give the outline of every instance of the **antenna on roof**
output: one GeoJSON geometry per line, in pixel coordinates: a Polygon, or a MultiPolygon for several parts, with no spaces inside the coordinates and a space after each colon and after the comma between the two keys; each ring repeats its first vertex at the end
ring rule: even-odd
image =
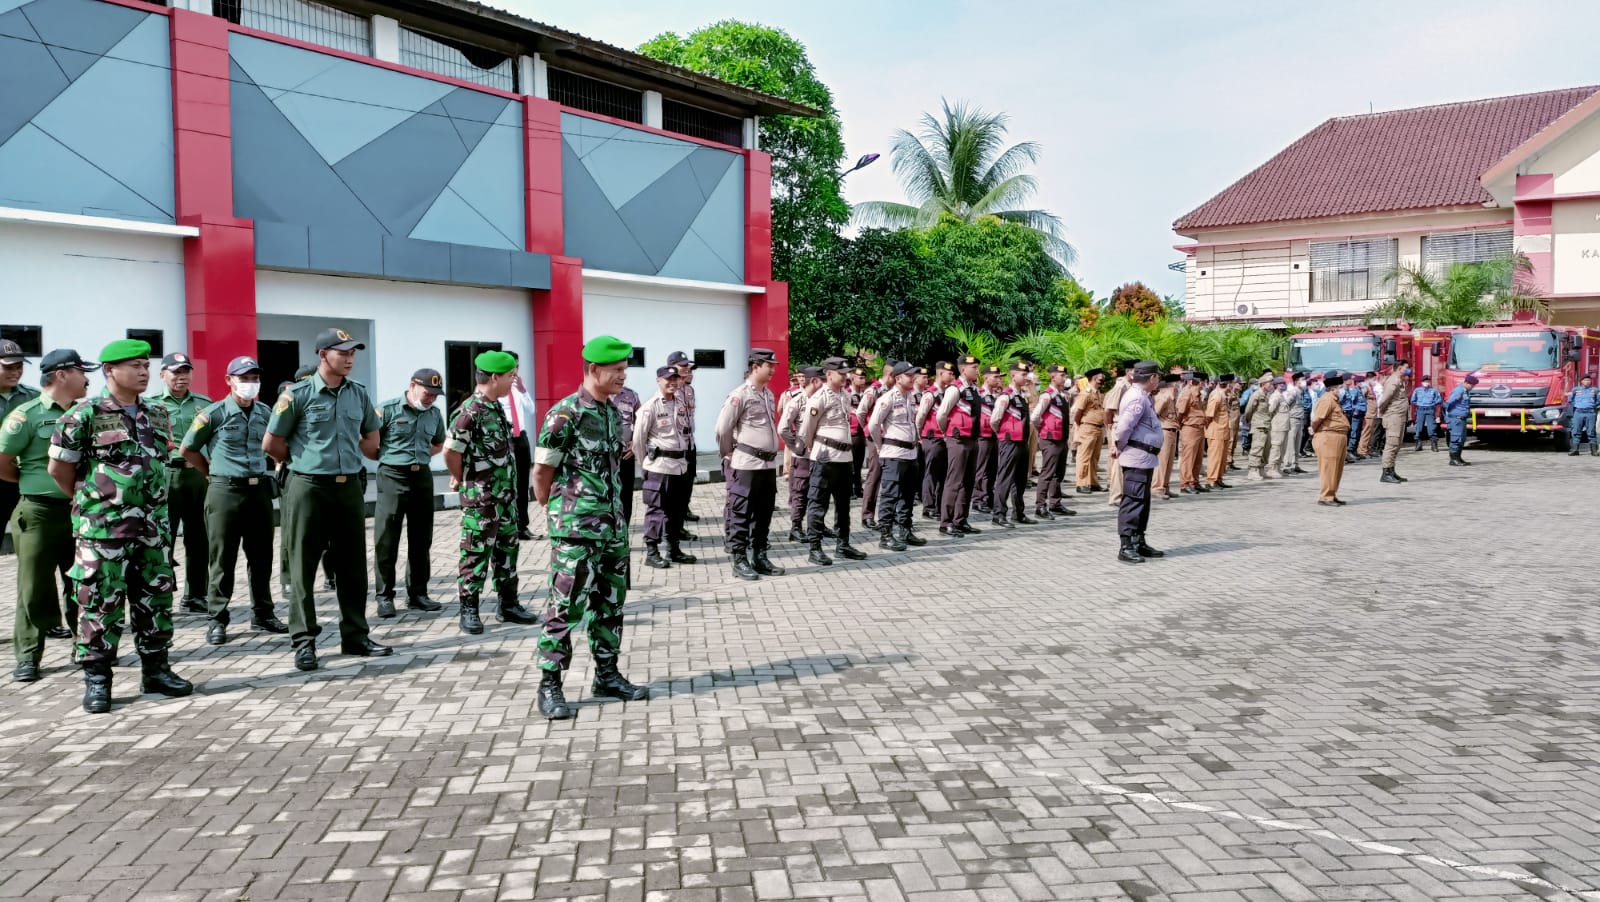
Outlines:
{"type": "Polygon", "coordinates": [[[1373,113],[1373,105],[1372,101],[1369,100],[1369,114],[1373,113]]]}

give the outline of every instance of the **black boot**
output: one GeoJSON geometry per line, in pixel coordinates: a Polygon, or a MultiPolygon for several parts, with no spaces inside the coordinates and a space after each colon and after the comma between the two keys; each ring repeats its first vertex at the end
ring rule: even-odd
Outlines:
{"type": "Polygon", "coordinates": [[[1391,475],[1401,483],[1405,483],[1409,480],[1405,477],[1399,476],[1395,468],[1391,468],[1390,471],[1391,475]]]}
{"type": "Polygon", "coordinates": [[[1569,456],[1579,456],[1579,452],[1575,447],[1569,451],[1569,456]]]}
{"type": "Polygon", "coordinates": [[[1018,507],[1017,512],[1013,520],[1014,524],[1027,525],[1032,525],[1039,522],[1028,517],[1023,511],[1021,507],[1018,507]]]}
{"type": "Polygon", "coordinates": [[[684,552],[678,547],[674,545],[669,545],[669,549],[667,557],[670,562],[680,564],[692,564],[697,562],[697,556],[684,552]]]}
{"type": "Polygon", "coordinates": [[[759,579],[758,571],[752,567],[751,563],[743,552],[737,552],[732,555],[732,571],[737,579],[752,581],[759,579]]]}
{"type": "Polygon", "coordinates": [[[548,719],[557,720],[572,718],[574,711],[566,701],[562,691],[562,673],[558,670],[544,670],[537,692],[537,697],[540,713],[548,719]]]}
{"type": "Polygon", "coordinates": [[[647,551],[644,562],[647,566],[657,569],[668,569],[672,565],[660,554],[659,544],[647,544],[647,551]]]}
{"type": "Polygon", "coordinates": [[[1398,484],[1402,481],[1395,473],[1393,469],[1389,468],[1385,468],[1382,472],[1380,479],[1380,483],[1391,484],[1398,484]]]}
{"type": "Polygon", "coordinates": [[[866,553],[857,549],[846,541],[836,545],[835,552],[836,555],[850,560],[863,560],[867,558],[866,553]]]}
{"type": "Polygon", "coordinates": [[[616,661],[614,659],[607,661],[596,661],[596,672],[591,688],[592,694],[598,697],[616,698],[625,701],[637,701],[649,698],[650,693],[648,688],[637,686],[633,684],[620,674],[616,661]]]}
{"type": "Polygon", "coordinates": [[[1437,439],[1433,439],[1431,442],[1431,449],[1434,453],[1439,451],[1439,444],[1437,439]]]}
{"type": "Polygon", "coordinates": [[[1002,529],[1015,529],[1014,525],[1007,519],[1006,515],[1002,513],[998,513],[991,518],[991,522],[994,527],[1002,529]]]}
{"type": "Polygon", "coordinates": [[[802,543],[807,541],[806,537],[802,530],[798,527],[792,527],[787,536],[787,541],[798,543],[802,543]]]}
{"type": "Polygon", "coordinates": [[[170,697],[182,697],[190,695],[194,689],[194,684],[176,675],[170,666],[168,651],[164,651],[141,654],[142,672],[142,691],[149,693],[157,693],[170,697]]]}
{"type": "Polygon", "coordinates": [[[768,550],[764,548],[753,551],[751,562],[755,573],[761,575],[780,576],[785,574],[786,570],[781,566],[773,564],[768,557],[768,550]]]}
{"type": "Polygon", "coordinates": [[[1592,443],[1590,453],[1591,456],[1600,456],[1600,443],[1592,443]]]}
{"type": "Polygon", "coordinates": [[[1417,438],[1414,453],[1421,452],[1423,449],[1423,441],[1421,438],[1417,438]]]}
{"type": "Polygon", "coordinates": [[[879,525],[873,516],[869,515],[863,515],[862,524],[864,528],[870,531],[874,531],[878,529],[879,525]]]}
{"type": "Polygon", "coordinates": [[[835,530],[824,525],[819,528],[819,536],[823,539],[834,539],[838,538],[838,534],[835,530]]]}
{"type": "Polygon", "coordinates": [[[1144,534],[1140,533],[1135,536],[1132,544],[1139,555],[1148,558],[1157,558],[1164,557],[1164,552],[1153,548],[1146,543],[1144,534]]]}
{"type": "Polygon", "coordinates": [[[1454,467],[1463,466],[1464,462],[1460,459],[1458,455],[1453,452],[1451,452],[1449,456],[1448,466],[1454,467]]]}
{"type": "Polygon", "coordinates": [[[476,597],[467,598],[463,597],[460,602],[460,612],[459,625],[462,632],[473,635],[483,634],[484,629],[479,610],[480,599],[476,597]]]}
{"type": "Polygon", "coordinates": [[[1144,559],[1140,555],[1132,540],[1127,537],[1123,537],[1120,544],[1120,548],[1117,559],[1123,562],[1133,564],[1143,563],[1144,559]]]}
{"type": "Polygon", "coordinates": [[[111,694],[112,672],[109,662],[84,665],[85,690],[82,703],[83,710],[87,713],[96,714],[108,713],[111,708],[111,694]]]}
{"type": "Polygon", "coordinates": [[[897,527],[897,536],[901,542],[909,547],[922,547],[927,545],[927,541],[914,533],[909,525],[905,526],[897,527]]]}
{"type": "Polygon", "coordinates": [[[1035,517],[1040,520],[1052,520],[1056,519],[1055,515],[1050,512],[1048,508],[1041,506],[1036,506],[1035,513],[1035,517]]]}
{"type": "Polygon", "coordinates": [[[881,531],[881,535],[879,547],[885,550],[896,552],[903,552],[907,550],[907,546],[902,542],[896,534],[896,530],[891,527],[884,527],[881,531]]]}
{"type": "Polygon", "coordinates": [[[1066,517],[1075,516],[1076,512],[1064,506],[1065,505],[1058,501],[1046,510],[1059,517],[1066,517]]]}
{"type": "Polygon", "coordinates": [[[538,619],[534,613],[522,607],[518,599],[518,582],[514,579],[497,585],[497,615],[502,623],[525,625],[537,623],[538,619]]]}
{"type": "Polygon", "coordinates": [[[823,566],[828,566],[832,564],[833,560],[823,552],[820,540],[812,543],[810,553],[808,557],[809,562],[823,566]]]}

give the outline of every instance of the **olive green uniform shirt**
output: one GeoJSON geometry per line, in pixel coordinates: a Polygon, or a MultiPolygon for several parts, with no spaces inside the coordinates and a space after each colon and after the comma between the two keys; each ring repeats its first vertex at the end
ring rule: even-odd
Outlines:
{"type": "Polygon", "coordinates": [[[269,460],[261,448],[271,415],[266,403],[258,399],[247,408],[239,405],[231,394],[223,400],[212,404],[196,414],[181,441],[181,448],[203,452],[210,461],[210,476],[228,478],[260,477],[269,474],[269,460]]]}
{"type": "Polygon", "coordinates": [[[308,475],[353,475],[365,468],[359,442],[362,436],[382,427],[381,413],[373,404],[364,385],[346,378],[336,389],[329,387],[319,372],[288,386],[275,405],[266,431],[287,439],[291,461],[288,468],[293,472],[308,475]]]}
{"type": "Polygon", "coordinates": [[[19,487],[22,495],[41,495],[63,499],[67,498],[47,472],[48,451],[59,417],[69,409],[72,405],[59,405],[48,396],[38,395],[11,410],[0,427],[0,452],[16,456],[20,476],[19,487]]]}
{"type": "Polygon", "coordinates": [[[171,394],[170,388],[150,399],[166,408],[172,431],[171,439],[174,443],[174,449],[171,455],[172,459],[182,461],[178,443],[187,433],[195,417],[204,409],[214,403],[210,398],[196,392],[191,391],[180,399],[171,394]]]}
{"type": "Polygon", "coordinates": [[[432,446],[443,444],[446,436],[445,419],[437,406],[421,409],[412,406],[403,395],[381,404],[381,414],[379,464],[402,467],[414,465],[429,466],[432,446]]]}
{"type": "Polygon", "coordinates": [[[41,392],[37,389],[19,383],[9,394],[0,395],[0,420],[4,419],[11,411],[32,400],[41,396],[41,392]]]}

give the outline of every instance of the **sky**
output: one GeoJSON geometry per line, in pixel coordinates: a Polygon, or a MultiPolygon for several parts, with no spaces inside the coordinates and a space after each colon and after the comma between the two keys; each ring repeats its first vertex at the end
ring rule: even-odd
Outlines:
{"type": "Polygon", "coordinates": [[[1181,3],[1152,0],[1096,3],[1037,0],[882,0],[878,2],[739,0],[496,0],[515,13],[630,49],[666,30],[683,34],[721,19],[736,18],[783,29],[806,45],[818,75],[832,90],[843,124],[848,162],[873,151],[885,158],[845,179],[847,200],[905,200],[886,153],[896,129],[917,130],[920,117],[948,97],[1009,115],[1011,142],[1031,140],[1042,146],[1035,205],[1060,215],[1080,256],[1073,273],[1099,298],[1126,281],[1141,280],[1163,294],[1182,294],[1183,276],[1167,266],[1181,259],[1170,224],[1330,117],[1600,83],[1600,57],[1592,51],[1600,26],[1600,3],[1589,0],[1544,0],[1523,4],[1461,0],[1439,3],[1351,0],[1314,4],[1253,2],[1181,3]]]}

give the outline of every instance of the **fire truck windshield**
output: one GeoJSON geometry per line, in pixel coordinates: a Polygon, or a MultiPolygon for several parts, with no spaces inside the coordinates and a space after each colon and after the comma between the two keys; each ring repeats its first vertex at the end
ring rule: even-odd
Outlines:
{"type": "Polygon", "coordinates": [[[1377,370],[1379,346],[1377,336],[1299,336],[1291,339],[1290,358],[1290,367],[1296,370],[1315,371],[1337,370],[1363,373],[1377,370]]]}
{"type": "Polygon", "coordinates": [[[1530,330],[1528,331],[1482,332],[1460,331],[1453,336],[1448,367],[1455,370],[1532,370],[1551,369],[1557,367],[1558,343],[1552,330],[1530,330]]]}

